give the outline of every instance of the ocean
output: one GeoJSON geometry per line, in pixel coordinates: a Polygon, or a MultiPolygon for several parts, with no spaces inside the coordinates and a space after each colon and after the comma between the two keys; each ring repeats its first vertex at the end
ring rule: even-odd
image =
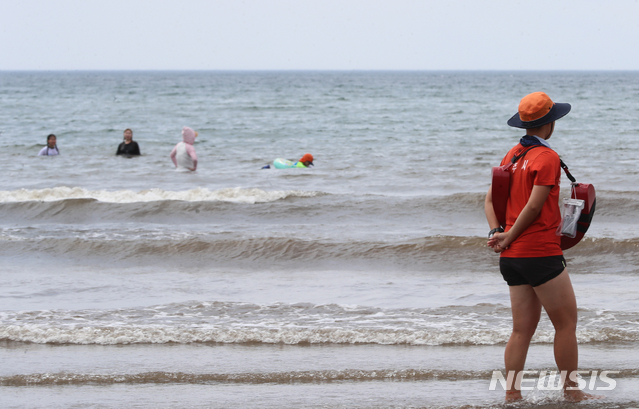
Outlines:
{"type": "MultiPolygon", "coordinates": [[[[492,169],[524,133],[506,125],[524,94],[543,90],[557,102],[571,102],[572,112],[558,122],[550,142],[579,182],[592,183],[597,191],[597,210],[585,239],[565,253],[579,308],[578,336],[582,377],[606,399],[578,404],[590,408],[639,408],[639,120],[639,72],[0,72],[0,307],[0,408],[505,408],[503,388],[490,388],[493,371],[503,371],[503,351],[511,329],[509,293],[498,269],[498,256],[486,247],[488,228],[482,208],[492,169]],[[185,125],[197,130],[198,171],[177,172],[168,156],[185,125]],[[315,156],[313,169],[261,169],[276,158],[297,160],[307,151],[315,156]],[[125,128],[131,128],[143,156],[130,158],[114,156],[125,128]],[[57,136],[59,157],[36,157],[51,132],[57,136]],[[596,376],[609,370],[609,385],[596,376]]],[[[525,364],[532,374],[554,369],[552,326],[544,313],[525,364]]],[[[516,407],[576,407],[562,401],[560,392],[534,387],[516,407]]],[[[562,175],[562,195],[567,196],[570,182],[562,175]]]]}

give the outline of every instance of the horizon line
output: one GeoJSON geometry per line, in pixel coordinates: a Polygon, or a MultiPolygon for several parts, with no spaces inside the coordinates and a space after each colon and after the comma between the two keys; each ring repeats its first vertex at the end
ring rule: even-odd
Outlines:
{"type": "Polygon", "coordinates": [[[639,69],[0,69],[0,73],[15,72],[487,72],[514,72],[518,73],[549,72],[639,72],[639,69]]]}

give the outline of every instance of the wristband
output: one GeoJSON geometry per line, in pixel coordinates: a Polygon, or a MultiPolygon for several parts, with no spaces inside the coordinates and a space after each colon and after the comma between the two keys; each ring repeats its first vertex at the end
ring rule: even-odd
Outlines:
{"type": "Polygon", "coordinates": [[[502,227],[498,227],[491,230],[490,231],[488,235],[488,238],[492,238],[493,235],[497,232],[504,232],[504,229],[502,227]]]}

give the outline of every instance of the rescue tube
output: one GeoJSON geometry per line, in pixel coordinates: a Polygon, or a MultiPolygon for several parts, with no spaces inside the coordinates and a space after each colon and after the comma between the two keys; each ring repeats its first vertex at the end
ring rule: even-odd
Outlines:
{"type": "Polygon", "coordinates": [[[506,229],[506,211],[510,187],[510,178],[511,174],[510,169],[518,160],[523,158],[530,150],[541,147],[543,145],[534,145],[529,147],[519,154],[512,157],[512,158],[507,164],[496,167],[493,167],[492,182],[492,193],[493,207],[498,220],[502,228],[506,229]]]}
{"type": "Polygon", "coordinates": [[[495,214],[501,227],[505,229],[506,225],[506,213],[510,184],[510,173],[509,169],[512,165],[510,162],[509,164],[492,168],[492,201],[495,214]]]}
{"type": "Polygon", "coordinates": [[[306,168],[302,162],[292,162],[292,161],[280,158],[278,158],[273,161],[273,166],[278,169],[297,168],[306,168]]]}

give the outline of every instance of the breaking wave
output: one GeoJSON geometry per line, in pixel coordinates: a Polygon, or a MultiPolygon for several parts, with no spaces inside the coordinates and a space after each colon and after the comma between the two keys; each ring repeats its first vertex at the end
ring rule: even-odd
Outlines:
{"type": "MultiPolygon", "coordinates": [[[[372,370],[343,369],[339,370],[320,370],[298,371],[231,373],[208,373],[200,374],[181,372],[169,372],[161,371],[130,374],[90,374],[61,372],[57,373],[47,373],[25,374],[0,377],[0,386],[38,386],[61,385],[103,385],[126,384],[203,384],[226,383],[259,384],[265,383],[276,384],[311,383],[323,383],[347,381],[356,382],[379,381],[429,381],[433,380],[448,381],[481,380],[491,379],[493,371],[432,370],[426,369],[386,369],[372,370]]],[[[633,369],[627,369],[614,374],[614,378],[629,378],[639,376],[639,370],[633,369]]]]}
{"type": "Polygon", "coordinates": [[[44,189],[32,190],[23,189],[12,191],[0,191],[0,203],[42,201],[47,202],[74,199],[91,199],[108,203],[128,203],[170,201],[205,202],[260,203],[277,201],[291,197],[316,197],[319,192],[310,192],[290,190],[286,191],[270,191],[254,188],[250,189],[234,188],[221,189],[212,191],[205,188],[199,188],[183,191],[167,191],[160,189],[150,189],[136,192],[129,190],[108,191],[104,190],[89,190],[78,187],[57,187],[44,189]]]}
{"type": "MultiPolygon", "coordinates": [[[[481,304],[470,306],[450,306],[433,309],[387,309],[358,306],[299,304],[284,304],[259,305],[244,303],[214,302],[201,303],[193,302],[122,310],[110,310],[6,312],[0,314],[0,340],[44,344],[70,344],[95,345],[220,343],[225,344],[285,344],[289,345],[328,344],[429,345],[493,345],[506,343],[511,333],[510,308],[501,305],[481,304]]],[[[577,336],[580,343],[617,342],[639,342],[639,324],[631,313],[582,310],[577,336]]],[[[555,332],[549,322],[543,321],[533,339],[534,343],[552,344],[555,332]]]]}

